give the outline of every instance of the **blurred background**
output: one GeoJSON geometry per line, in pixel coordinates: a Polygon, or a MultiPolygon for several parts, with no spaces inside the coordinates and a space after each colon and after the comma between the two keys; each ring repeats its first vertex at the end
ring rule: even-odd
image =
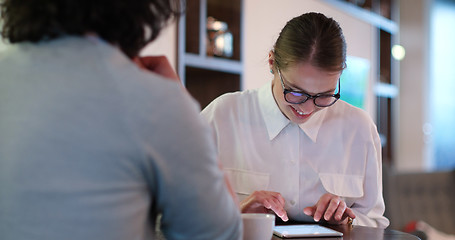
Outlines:
{"type": "Polygon", "coordinates": [[[288,20],[305,12],[321,12],[333,18],[340,23],[347,41],[348,67],[342,77],[342,95],[345,100],[366,110],[376,122],[382,140],[384,164],[402,172],[413,172],[455,169],[455,128],[451,126],[455,121],[455,20],[455,0],[249,0],[188,0],[187,5],[187,14],[179,23],[171,25],[159,40],[144,50],[143,54],[161,52],[169,56],[187,88],[200,103],[202,108],[221,93],[260,87],[272,78],[267,65],[267,57],[281,29],[288,20]]]}
{"type": "MultiPolygon", "coordinates": [[[[203,108],[212,100],[223,93],[260,87],[272,79],[267,63],[267,57],[282,27],[292,18],[306,12],[321,12],[339,22],[344,32],[347,43],[348,66],[342,75],[341,94],[343,99],[367,111],[377,124],[382,143],[384,172],[384,194],[387,208],[386,215],[391,219],[392,227],[401,228],[411,220],[424,220],[441,230],[455,234],[455,193],[452,188],[455,183],[455,53],[455,0],[228,0],[187,0],[187,14],[164,30],[158,40],[146,47],[140,55],[166,55],[180,75],[182,82],[203,108]]],[[[8,47],[8,43],[0,42],[0,58],[2,50],[8,47]]]]}

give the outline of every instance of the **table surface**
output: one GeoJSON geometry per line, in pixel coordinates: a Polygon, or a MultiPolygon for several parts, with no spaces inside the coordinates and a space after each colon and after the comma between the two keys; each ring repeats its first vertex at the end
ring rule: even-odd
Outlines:
{"type": "MultiPolygon", "coordinates": [[[[347,240],[419,240],[419,238],[413,235],[395,230],[388,229],[374,228],[370,227],[356,226],[341,225],[337,226],[327,225],[323,225],[325,226],[343,233],[343,237],[327,237],[307,238],[309,237],[301,238],[292,238],[292,240],[299,240],[297,239],[308,240],[312,239],[317,240],[325,240],[323,239],[330,240],[340,239],[347,240]]],[[[274,235],[272,240],[277,240],[284,239],[274,235]]]]}

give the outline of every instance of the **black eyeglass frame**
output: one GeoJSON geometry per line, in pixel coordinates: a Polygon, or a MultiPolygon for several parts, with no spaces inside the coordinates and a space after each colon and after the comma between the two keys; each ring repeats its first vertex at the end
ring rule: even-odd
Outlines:
{"type": "Polygon", "coordinates": [[[315,106],[322,107],[327,107],[331,106],[340,99],[341,95],[340,94],[340,79],[338,79],[338,92],[335,94],[321,94],[311,95],[303,91],[294,91],[290,89],[286,89],[282,76],[281,72],[279,68],[277,68],[283,90],[284,98],[288,103],[295,104],[300,104],[304,103],[309,99],[313,99],[313,102],[315,106]],[[289,93],[293,93],[302,94],[308,97],[304,100],[300,102],[292,102],[287,99],[285,95],[289,93]],[[319,97],[333,97],[336,99],[329,105],[320,105],[316,103],[316,98],[318,98],[319,97]]]}

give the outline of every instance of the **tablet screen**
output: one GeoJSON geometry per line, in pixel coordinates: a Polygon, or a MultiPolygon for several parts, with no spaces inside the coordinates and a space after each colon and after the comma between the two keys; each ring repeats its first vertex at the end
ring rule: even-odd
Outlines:
{"type": "Polygon", "coordinates": [[[280,237],[290,238],[295,237],[314,237],[337,236],[343,236],[343,233],[315,224],[311,224],[309,225],[289,225],[275,226],[274,229],[274,234],[280,237]]]}

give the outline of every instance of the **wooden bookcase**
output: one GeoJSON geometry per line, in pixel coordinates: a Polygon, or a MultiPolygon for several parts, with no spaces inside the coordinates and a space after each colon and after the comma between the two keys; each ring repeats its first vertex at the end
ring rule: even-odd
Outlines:
{"type": "Polygon", "coordinates": [[[180,19],[178,29],[178,71],[182,81],[190,93],[200,104],[202,109],[214,99],[224,93],[241,90],[242,86],[243,65],[242,58],[242,0],[188,0],[186,3],[186,15],[180,19]],[[232,37],[232,54],[229,56],[215,55],[206,49],[209,42],[209,37],[207,27],[207,20],[209,16],[228,25],[228,30],[232,37]]]}

